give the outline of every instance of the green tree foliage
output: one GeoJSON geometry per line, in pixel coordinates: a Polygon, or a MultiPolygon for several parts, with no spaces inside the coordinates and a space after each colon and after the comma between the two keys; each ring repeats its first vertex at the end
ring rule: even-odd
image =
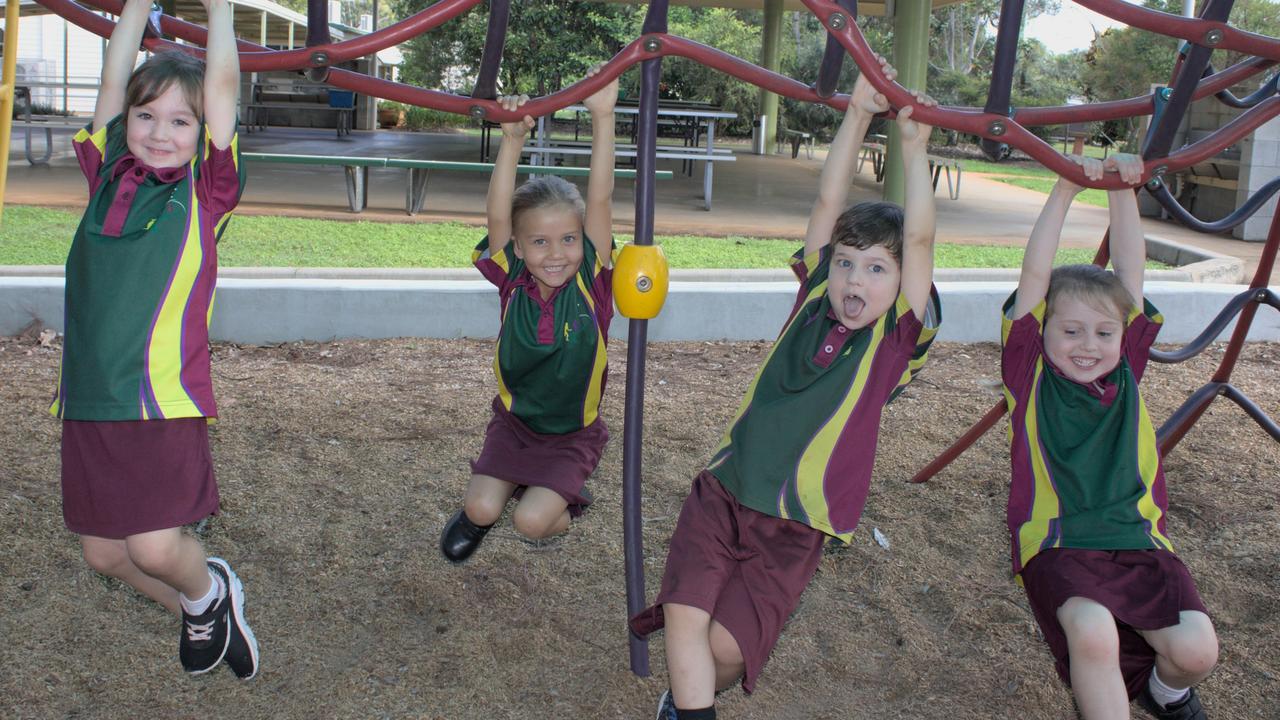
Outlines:
{"type": "MultiPolygon", "coordinates": [[[[754,86],[688,59],[668,56],[662,62],[661,97],[684,100],[707,101],[725,110],[739,114],[737,119],[721,126],[726,134],[749,135],[752,117],[757,113],[759,90],[754,86]]],[[[758,11],[735,10],[723,8],[698,8],[672,5],[668,12],[668,33],[687,38],[757,64],[760,63],[763,23],[763,14],[758,11]]],[[[635,12],[627,35],[628,39],[640,36],[644,14],[635,12]]],[[[639,72],[628,75],[626,87],[630,95],[639,91],[639,72]]]]}
{"type": "MultiPolygon", "coordinates": [[[[632,37],[627,32],[634,7],[582,0],[537,0],[537,2],[512,2],[499,80],[500,91],[505,94],[526,93],[539,96],[552,93],[583,77],[593,65],[610,58],[632,37]]],[[[479,70],[487,29],[488,15],[487,6],[480,6],[428,33],[423,34],[400,47],[406,56],[402,74],[406,82],[430,88],[470,93],[479,70]]],[[[398,16],[405,17],[431,4],[431,0],[393,0],[398,16]]]]}
{"type": "MultiPolygon", "coordinates": [[[[1097,101],[1127,98],[1149,94],[1153,85],[1167,85],[1170,81],[1182,41],[1136,28],[1114,28],[1100,35],[1086,54],[1082,76],[1088,97],[1097,101]]],[[[1230,24],[1235,27],[1273,37],[1280,36],[1280,4],[1274,0],[1237,0],[1230,16],[1230,24]]],[[[1109,134],[1122,139],[1132,149],[1136,147],[1139,122],[1135,119],[1111,121],[1107,124],[1109,134]]],[[[1182,8],[1182,0],[1145,0],[1143,6],[1180,16],[1182,8]]],[[[1244,58],[1241,54],[1222,51],[1214,53],[1211,62],[1220,70],[1244,58]]]]}

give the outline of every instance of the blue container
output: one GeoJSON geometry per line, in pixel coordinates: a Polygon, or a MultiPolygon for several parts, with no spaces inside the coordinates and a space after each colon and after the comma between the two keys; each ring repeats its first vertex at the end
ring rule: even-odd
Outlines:
{"type": "Polygon", "coordinates": [[[354,107],[354,97],[355,93],[352,91],[331,89],[329,92],[329,106],[336,108],[350,108],[354,107]]]}

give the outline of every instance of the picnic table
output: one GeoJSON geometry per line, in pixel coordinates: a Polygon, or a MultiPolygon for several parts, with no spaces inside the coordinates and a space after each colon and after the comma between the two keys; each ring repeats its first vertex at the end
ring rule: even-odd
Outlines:
{"type": "MultiPolygon", "coordinates": [[[[682,145],[658,144],[656,158],[682,160],[685,175],[692,175],[694,161],[704,161],[703,188],[704,209],[710,210],[712,201],[712,188],[715,162],[731,162],[737,159],[728,148],[715,148],[715,125],[717,120],[737,118],[737,113],[693,107],[659,107],[657,111],[658,119],[669,118],[680,126],[689,128],[682,145]]],[[[539,117],[532,145],[526,145],[523,152],[529,155],[531,165],[551,165],[555,156],[591,155],[590,143],[580,140],[552,140],[545,117],[539,117]]],[[[639,107],[621,104],[615,108],[615,117],[629,119],[633,127],[638,124],[639,107]]],[[[637,154],[636,143],[615,145],[615,157],[633,161],[637,154]]],[[[589,112],[584,105],[572,105],[563,110],[575,113],[575,122],[579,114],[589,112]]]]}

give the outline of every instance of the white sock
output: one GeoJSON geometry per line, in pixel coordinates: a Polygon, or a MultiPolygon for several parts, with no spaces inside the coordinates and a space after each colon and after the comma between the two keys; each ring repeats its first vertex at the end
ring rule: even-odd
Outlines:
{"type": "Polygon", "coordinates": [[[1152,697],[1162,708],[1179,701],[1185,698],[1189,692],[1189,688],[1173,688],[1165,684],[1159,677],[1155,667],[1153,667],[1149,681],[1149,691],[1152,697]]]}
{"type": "Polygon", "coordinates": [[[184,612],[190,615],[200,615],[206,612],[209,608],[223,593],[223,585],[219,577],[210,570],[210,586],[207,592],[201,597],[197,599],[190,599],[184,594],[180,593],[180,601],[184,612]]]}

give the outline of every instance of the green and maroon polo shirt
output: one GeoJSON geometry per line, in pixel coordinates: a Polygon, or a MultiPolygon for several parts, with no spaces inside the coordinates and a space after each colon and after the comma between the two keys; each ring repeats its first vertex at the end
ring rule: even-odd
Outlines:
{"type": "Polygon", "coordinates": [[[158,169],[145,166],[127,150],[121,115],[100,129],[83,128],[72,142],[90,191],[90,201],[74,238],[66,264],[65,301],[65,339],[57,393],[50,412],[63,419],[99,421],[138,420],[216,416],[209,365],[208,331],[217,273],[216,242],[240,196],[244,178],[235,137],[227,149],[217,150],[202,131],[194,158],[182,167],[158,169]]]}
{"type": "Polygon", "coordinates": [[[1043,335],[1046,306],[1044,300],[1020,319],[1010,319],[1016,293],[1004,305],[1002,328],[1002,379],[1009,408],[1012,478],[1006,518],[1011,537],[1013,571],[1018,574],[1039,551],[1054,548],[1113,550],[1158,548],[1173,551],[1165,532],[1166,488],[1154,430],[1138,386],[1163,318],[1149,301],[1131,310],[1123,336],[1120,363],[1108,375],[1086,386],[1069,379],[1045,356],[1043,335]]]}
{"type": "Polygon", "coordinates": [[[740,504],[771,516],[796,520],[848,543],[865,504],[871,478],[882,408],[922,367],[942,316],[935,288],[931,295],[924,323],[917,319],[905,297],[899,294],[893,307],[872,325],[851,332],[837,320],[827,295],[830,247],[805,257],[798,251],[791,264],[801,283],[793,311],[752,383],[708,468],[740,504]]]}
{"type": "Polygon", "coordinates": [[[501,324],[494,362],[499,397],[505,408],[538,434],[566,434],[585,428],[597,419],[607,377],[607,336],[613,312],[611,269],[603,264],[589,238],[582,236],[583,259],[574,280],[556,289],[549,299],[543,300],[524,262],[515,255],[513,243],[508,243],[497,256],[490,253],[488,236],[482,240],[473,253],[473,262],[483,275],[500,290],[501,324]]]}

